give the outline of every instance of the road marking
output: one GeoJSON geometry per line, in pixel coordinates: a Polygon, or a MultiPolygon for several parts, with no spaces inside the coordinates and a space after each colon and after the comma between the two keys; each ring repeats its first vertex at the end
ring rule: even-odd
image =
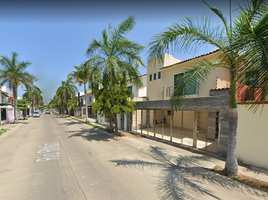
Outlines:
{"type": "Polygon", "coordinates": [[[60,147],[59,142],[53,142],[51,143],[47,143],[42,146],[39,146],[37,149],[37,154],[43,154],[38,157],[35,158],[35,162],[41,162],[45,161],[56,160],[60,159],[60,147]]]}

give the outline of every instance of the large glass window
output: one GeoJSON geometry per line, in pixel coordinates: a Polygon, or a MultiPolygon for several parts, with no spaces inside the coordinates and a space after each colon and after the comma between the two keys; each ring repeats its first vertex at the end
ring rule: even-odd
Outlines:
{"type": "MultiPolygon", "coordinates": [[[[197,94],[197,85],[196,78],[195,78],[187,83],[186,84],[184,91],[183,89],[183,94],[186,95],[197,94]]],[[[188,73],[186,72],[187,73],[182,73],[174,75],[174,86],[175,88],[178,84],[180,79],[188,73]]]]}

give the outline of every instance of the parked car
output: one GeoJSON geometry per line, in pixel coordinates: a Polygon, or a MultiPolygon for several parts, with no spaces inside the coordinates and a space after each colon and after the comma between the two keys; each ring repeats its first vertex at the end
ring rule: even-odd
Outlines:
{"type": "Polygon", "coordinates": [[[35,111],[33,114],[33,117],[40,117],[40,112],[35,111]]]}

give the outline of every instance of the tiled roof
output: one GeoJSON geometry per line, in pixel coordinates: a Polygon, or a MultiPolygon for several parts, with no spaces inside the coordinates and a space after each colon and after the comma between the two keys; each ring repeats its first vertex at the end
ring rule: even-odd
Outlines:
{"type": "Polygon", "coordinates": [[[198,58],[206,56],[214,53],[220,50],[221,49],[217,49],[215,50],[214,50],[205,54],[200,55],[192,58],[187,59],[183,61],[181,61],[177,63],[175,63],[171,65],[166,66],[159,68],[160,70],[172,67],[176,65],[184,63],[192,60],[198,58]]]}
{"type": "Polygon", "coordinates": [[[222,90],[231,89],[228,87],[223,87],[225,88],[221,88],[211,89],[210,91],[222,90]]]}

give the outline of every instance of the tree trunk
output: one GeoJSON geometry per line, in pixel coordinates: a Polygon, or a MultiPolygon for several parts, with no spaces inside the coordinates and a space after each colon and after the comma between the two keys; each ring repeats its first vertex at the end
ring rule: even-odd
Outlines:
{"type": "Polygon", "coordinates": [[[108,132],[111,132],[109,133],[113,132],[112,120],[112,116],[113,115],[109,116],[109,125],[108,132]]]}
{"type": "Polygon", "coordinates": [[[117,114],[114,115],[115,119],[115,135],[118,135],[118,129],[117,118],[117,114]]]}
{"type": "Polygon", "coordinates": [[[17,123],[18,123],[17,112],[17,87],[13,85],[13,92],[14,106],[14,122],[17,123]]]}
{"type": "Polygon", "coordinates": [[[88,107],[87,96],[87,92],[86,83],[84,83],[85,96],[85,100],[86,112],[86,124],[88,121],[88,107]]]}
{"type": "Polygon", "coordinates": [[[238,175],[238,165],[236,155],[237,134],[238,115],[237,108],[230,108],[229,111],[229,130],[228,145],[226,162],[224,172],[225,174],[230,176],[234,176],[238,175]]]}

